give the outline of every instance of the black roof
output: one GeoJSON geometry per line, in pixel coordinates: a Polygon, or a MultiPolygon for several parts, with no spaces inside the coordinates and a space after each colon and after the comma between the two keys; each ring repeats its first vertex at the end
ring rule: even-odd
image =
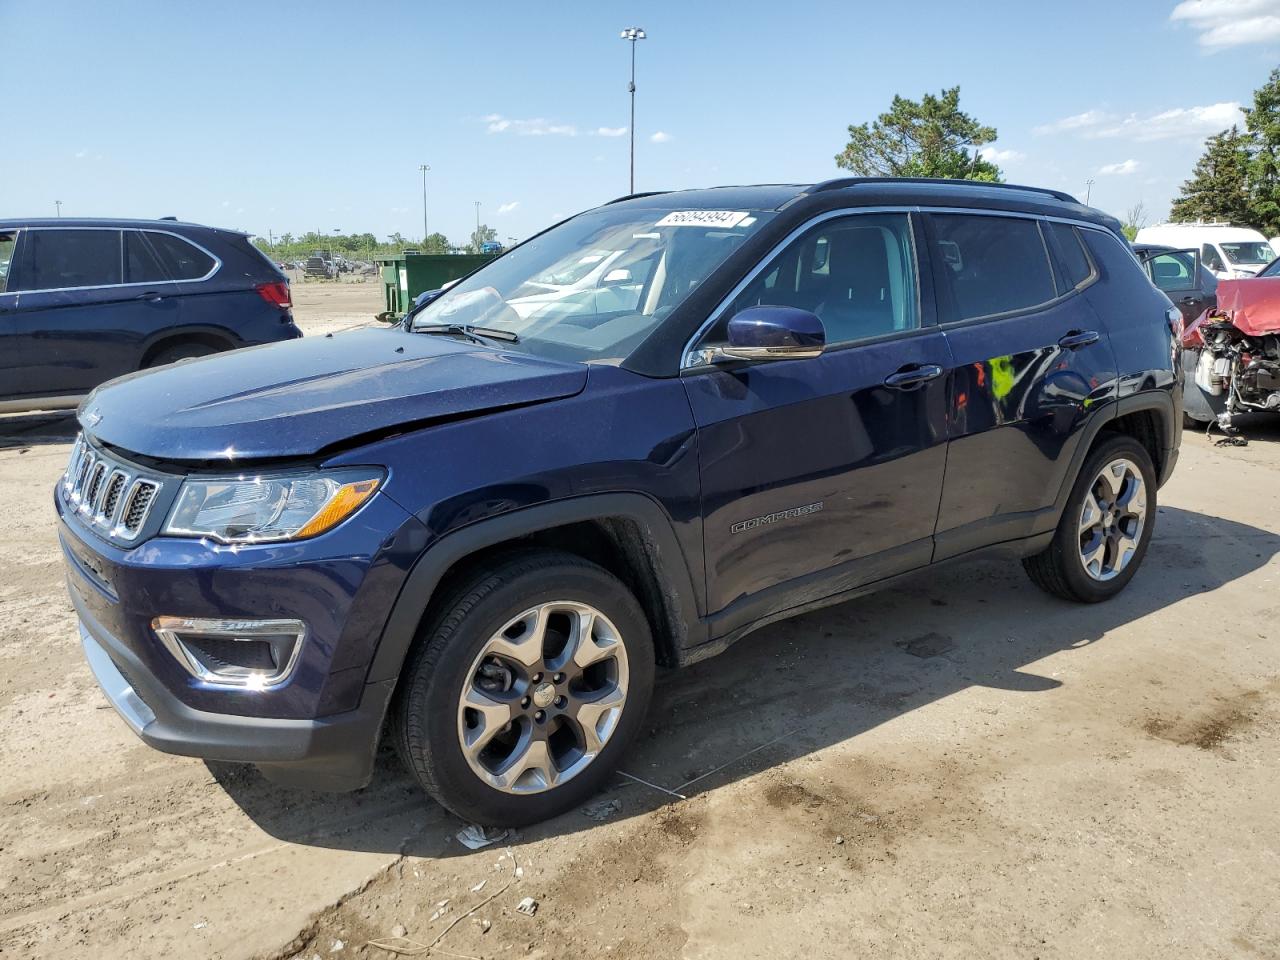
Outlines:
{"type": "Polygon", "coordinates": [[[1094,223],[1121,234],[1120,224],[1114,217],[1080,203],[1071,195],[1061,191],[1020,185],[964,180],[909,178],[867,178],[851,177],[830,180],[815,184],[774,184],[731,186],[638,194],[619,198],[611,203],[650,209],[734,209],[779,210],[796,206],[818,209],[842,206],[891,205],[974,206],[1068,217],[1094,223]]]}
{"type": "Polygon", "coordinates": [[[14,218],[0,219],[0,229],[16,229],[24,227],[97,227],[141,228],[145,227],[162,229],[187,228],[220,230],[229,233],[242,234],[244,231],[176,220],[171,218],[161,219],[101,218],[69,217],[43,217],[39,218],[14,218]]]}

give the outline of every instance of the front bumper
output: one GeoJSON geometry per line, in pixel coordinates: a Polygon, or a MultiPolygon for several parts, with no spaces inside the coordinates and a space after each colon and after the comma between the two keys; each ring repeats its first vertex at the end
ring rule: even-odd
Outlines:
{"type": "Polygon", "coordinates": [[[80,638],[91,670],[115,710],[145,743],[164,752],[207,759],[255,763],[269,779],[293,786],[324,790],[354,790],[365,786],[371,778],[379,733],[394,686],[394,680],[367,684],[356,710],[314,720],[266,718],[214,713],[190,708],[153,679],[143,663],[95,619],[75,589],[70,592],[80,620],[80,638]]]}

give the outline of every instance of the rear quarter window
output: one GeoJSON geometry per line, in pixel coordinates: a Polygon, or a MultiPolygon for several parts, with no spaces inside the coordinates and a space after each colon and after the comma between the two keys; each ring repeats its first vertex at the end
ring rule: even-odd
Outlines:
{"type": "Polygon", "coordinates": [[[196,280],[205,278],[213,269],[215,265],[214,259],[196,246],[181,237],[157,231],[143,231],[165,271],[174,280],[196,280]]]}
{"type": "Polygon", "coordinates": [[[1054,300],[1058,294],[1051,260],[1037,221],[1032,219],[983,215],[933,214],[937,248],[935,252],[945,281],[949,284],[956,315],[951,319],[968,320],[1004,314],[1034,307],[1054,300]]]}
{"type": "Polygon", "coordinates": [[[1045,226],[1056,244],[1062,269],[1065,276],[1065,290],[1075,289],[1087,281],[1093,274],[1093,268],[1086,253],[1077,229],[1068,224],[1055,222],[1046,222],[1045,226]]]}

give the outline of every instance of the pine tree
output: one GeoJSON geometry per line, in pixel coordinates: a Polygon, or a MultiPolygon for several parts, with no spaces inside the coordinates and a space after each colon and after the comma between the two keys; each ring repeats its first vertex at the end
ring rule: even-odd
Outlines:
{"type": "Polygon", "coordinates": [[[1255,92],[1253,107],[1244,109],[1248,131],[1251,137],[1252,155],[1248,163],[1247,176],[1254,224],[1270,236],[1280,235],[1280,68],[1275,68],[1271,73],[1266,83],[1255,92]]]}
{"type": "Polygon", "coordinates": [[[938,98],[928,93],[918,102],[895,95],[889,111],[880,115],[874,123],[848,126],[850,142],[835,158],[837,165],[860,176],[884,176],[962,178],[999,182],[1002,174],[996,165],[982,158],[980,148],[996,139],[995,127],[985,126],[959,109],[959,86],[943,90],[938,98]]]}
{"type": "Polygon", "coordinates": [[[1205,151],[1194,168],[1192,178],[1184,182],[1180,197],[1173,202],[1170,215],[1171,221],[1225,221],[1240,225],[1252,225],[1256,218],[1251,207],[1248,175],[1251,157],[1249,136],[1234,126],[1207,139],[1205,151]]]}

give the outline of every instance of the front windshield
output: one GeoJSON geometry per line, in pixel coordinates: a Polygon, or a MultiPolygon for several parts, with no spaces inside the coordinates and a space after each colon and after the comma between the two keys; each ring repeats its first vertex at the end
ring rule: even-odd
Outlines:
{"type": "Polygon", "coordinates": [[[1232,263],[1246,265],[1261,265],[1269,263],[1276,256],[1269,243],[1262,241],[1250,242],[1226,243],[1220,244],[1226,256],[1232,263]]]}
{"type": "Polygon", "coordinates": [[[459,325],[504,331],[520,337],[513,349],[564,360],[621,360],[660,324],[717,266],[775,214],[763,211],[679,211],[609,206],[582,214],[521,245],[453,287],[412,317],[412,329],[459,325]]]}

